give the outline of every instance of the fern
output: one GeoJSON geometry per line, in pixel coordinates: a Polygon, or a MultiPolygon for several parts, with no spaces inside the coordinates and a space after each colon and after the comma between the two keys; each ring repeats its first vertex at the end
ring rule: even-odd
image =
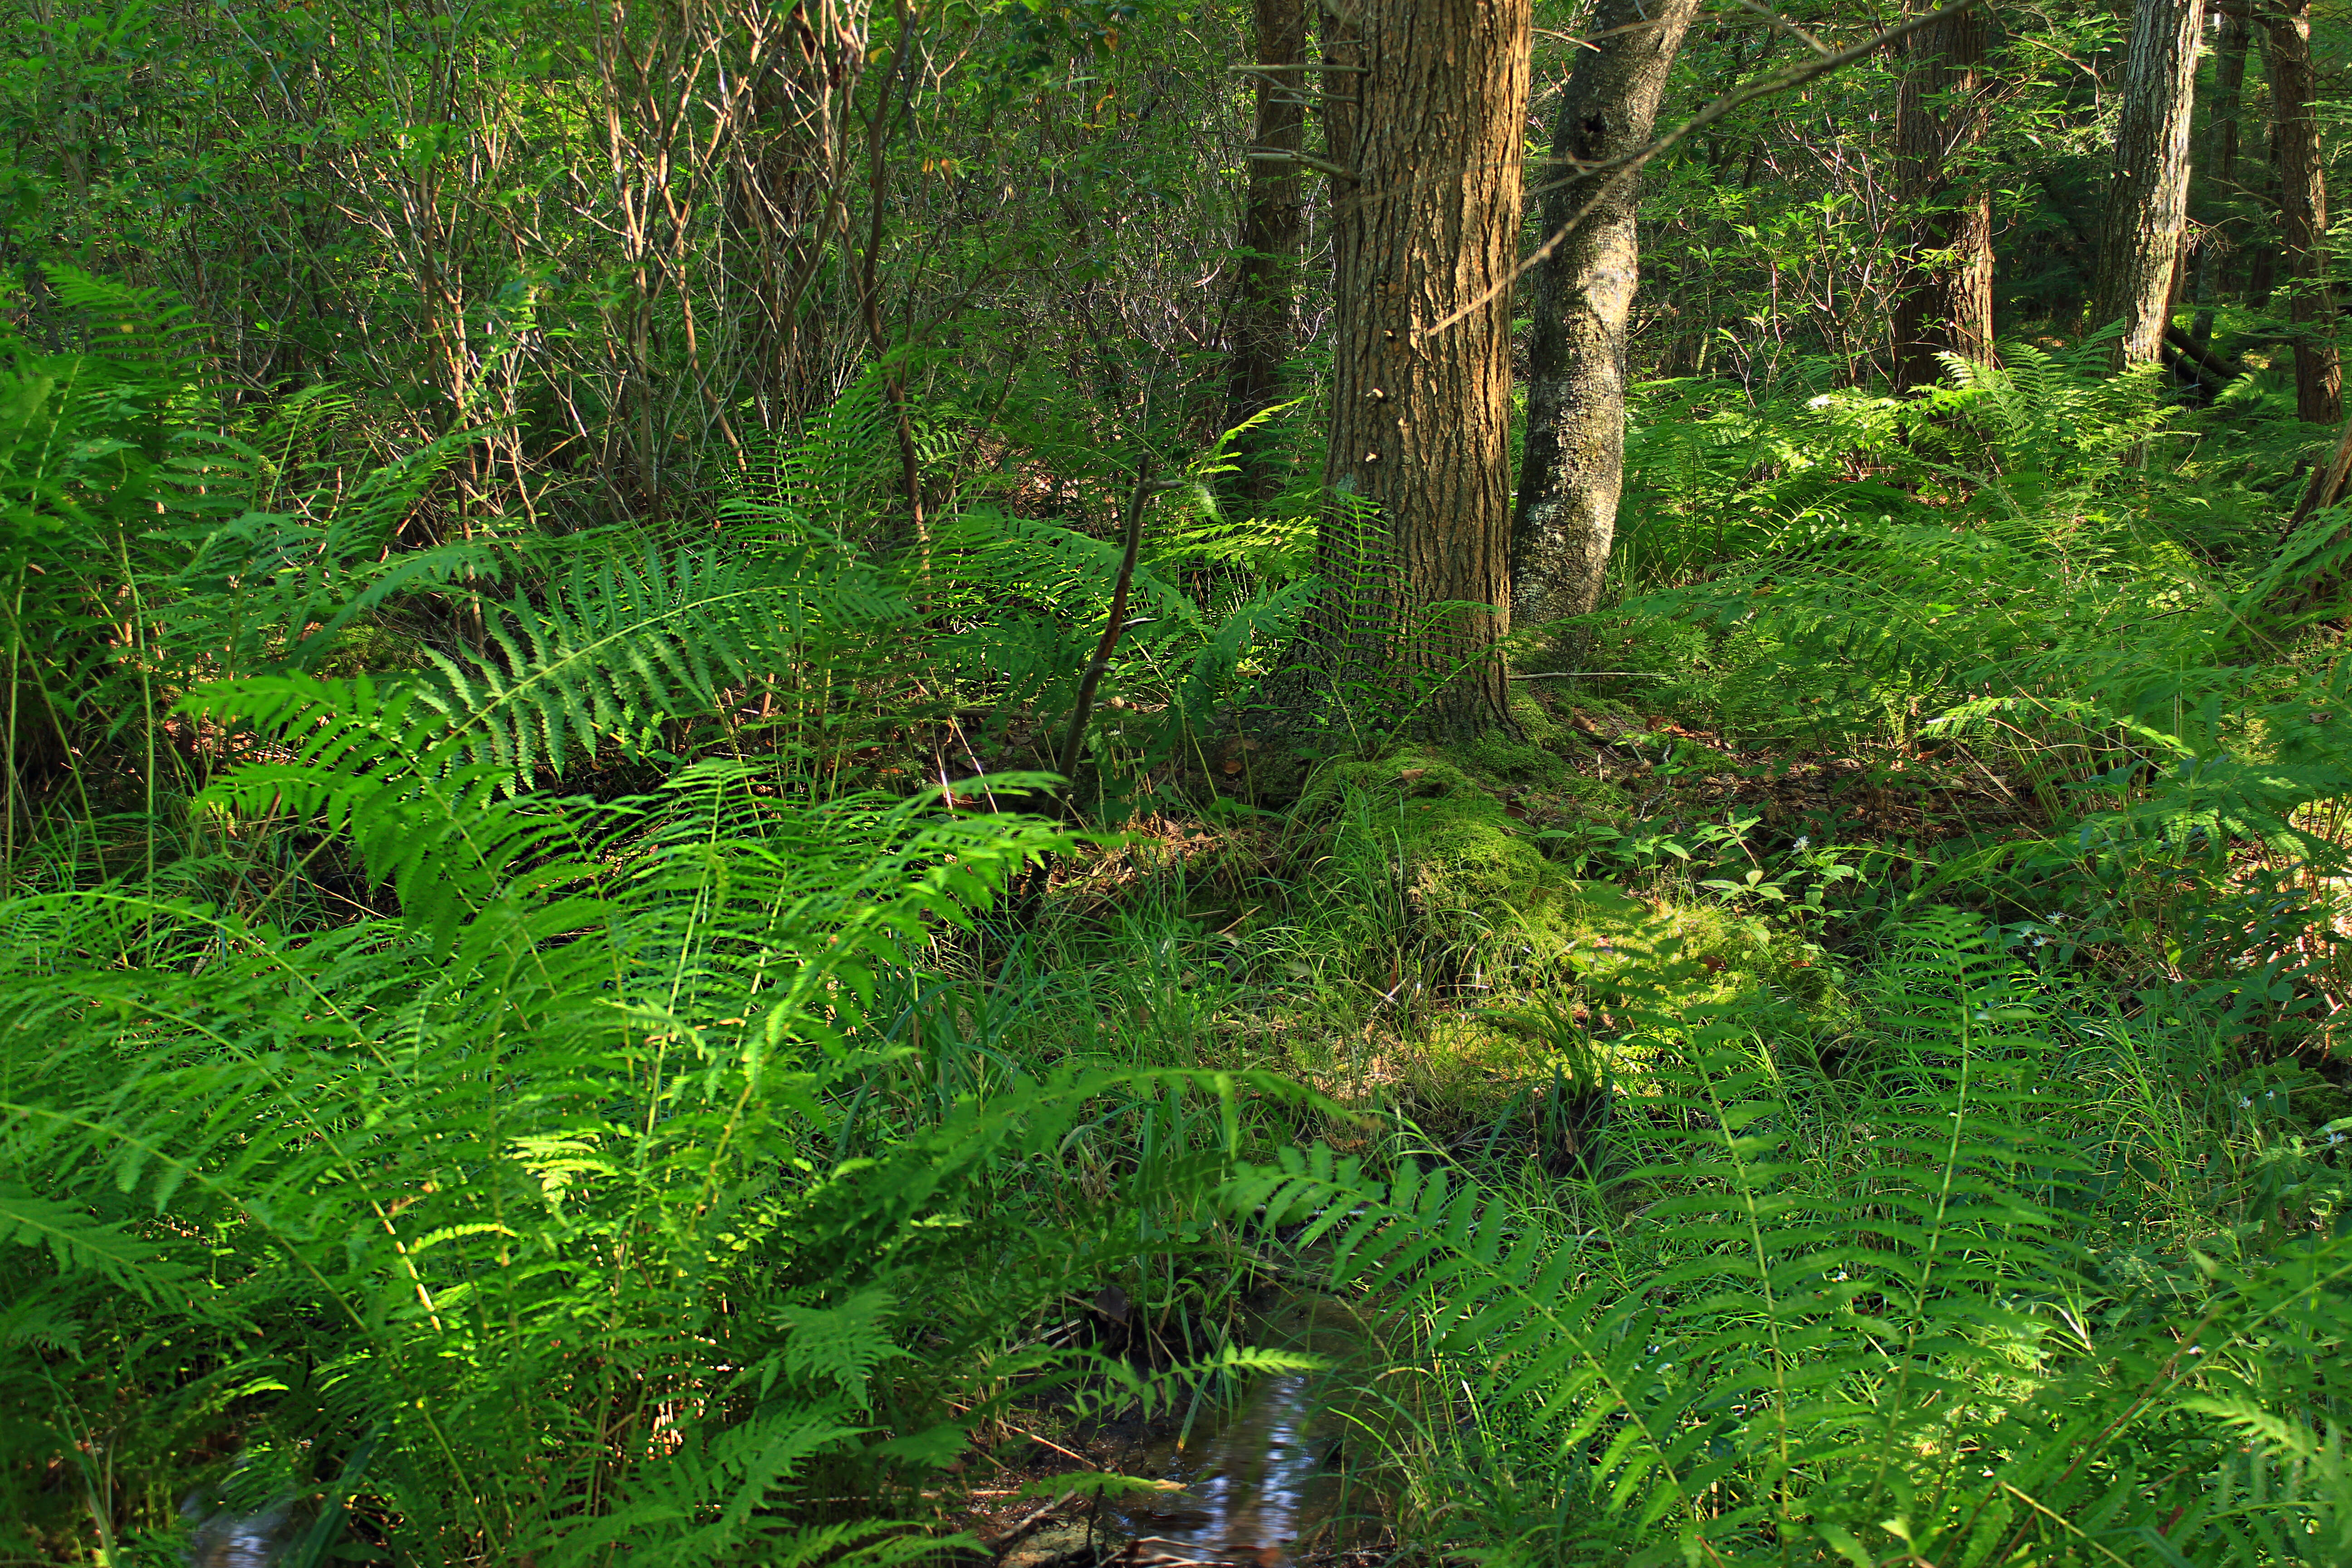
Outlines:
{"type": "Polygon", "coordinates": [[[470,659],[431,654],[436,675],[421,688],[421,701],[445,715],[472,758],[495,763],[520,783],[607,740],[635,753],[654,745],[665,720],[715,709],[722,689],[783,673],[821,621],[875,629],[907,614],[902,602],[866,574],[825,567],[805,551],[713,562],[692,554],[582,565],[549,591],[542,605],[517,602],[499,608],[488,620],[489,638],[502,658],[470,659]]]}
{"type": "MultiPolygon", "coordinates": [[[[11,1230],[43,1237],[45,1266],[9,1286],[0,1392],[19,1414],[47,1406],[23,1347],[70,1340],[74,1310],[100,1285],[163,1305],[207,1277],[173,1331],[212,1342],[246,1384],[272,1374],[236,1351],[252,1321],[304,1321],[316,1369],[282,1410],[288,1436],[393,1519],[410,1556],[688,1561],[904,1561],[918,1550],[901,1532],[870,1527],[811,1530],[794,1503],[818,1466],[935,1466],[961,1447],[961,1421],[886,1387],[909,1348],[897,1303],[971,1265],[974,1247],[1023,1259],[1016,1289],[998,1288],[983,1324],[1014,1321],[1129,1247],[1044,1226],[1000,1200],[1007,1173],[1055,1159],[1069,1131],[1128,1089],[1120,1079],[1066,1073],[950,1101],[929,1126],[860,1124],[857,1109],[900,1070],[866,1016],[880,986],[947,926],[970,922],[1018,866],[1065,841],[1043,824],[865,796],[822,803],[779,794],[740,764],[700,764],[657,794],[594,805],[509,794],[500,763],[473,760],[474,735],[410,692],[291,676],[203,694],[199,710],[241,723],[277,752],[222,780],[211,799],[235,811],[286,810],[342,835],[400,894],[400,913],[303,938],[217,908],[112,889],[15,901],[0,995],[12,1065],[0,1097],[0,1169],[30,1201],[7,1200],[11,1230]],[[236,1265],[222,1268],[212,1237],[233,1238],[236,1265]]],[[[1156,1163],[1153,1179],[1198,1196],[1221,1180],[1223,1157],[1156,1163]]]]}
{"type": "MultiPolygon", "coordinates": [[[[2224,1451],[2177,1418],[2200,1364],[2177,1343],[2125,1337],[2074,1370],[2063,1365],[2064,1320],[2049,1310],[2080,1290],[2050,1206],[2084,1163],[2048,1131],[2033,1077],[2047,1056],[2032,985],[1963,921],[1946,916],[1916,930],[1885,972],[1885,1007],[1896,1034],[1866,1104],[1810,1103],[1728,1019],[1655,1036],[1654,1089],[1631,1097],[1612,1121],[1649,1154],[1622,1181],[1664,1255],[1634,1287],[1618,1282],[1605,1255],[1471,1185],[1409,1165],[1381,1184],[1321,1151],[1288,1152],[1249,1183],[1244,1197],[1267,1223],[1306,1220],[1299,1246],[1323,1251],[1336,1286],[1422,1301],[1429,1354],[1480,1415],[1465,1466],[1500,1467],[1560,1499],[1523,1537],[1487,1544],[1513,1561],[1749,1562],[2008,1562],[2109,1561],[2118,1550],[2167,1552],[2166,1522],[2178,1529],[2224,1451]],[[1870,1157],[1850,1175],[1826,1152],[1859,1138],[1870,1157]]],[[[2352,1303],[2326,1263],[2225,1292],[2208,1310],[2205,1348],[2253,1341],[2294,1290],[2352,1325],[2352,1303]]]]}
{"type": "MultiPolygon", "coordinates": [[[[58,764],[79,745],[97,746],[144,732],[150,742],[163,704],[155,687],[161,665],[149,595],[178,553],[171,542],[183,531],[214,525],[236,509],[233,499],[249,473],[251,453],[194,421],[210,404],[198,375],[197,327],[159,291],[128,289],[62,268],[55,278],[65,337],[85,344],[80,353],[37,353],[26,342],[0,335],[0,598],[13,691],[4,750],[16,768],[37,757],[58,764]]],[[[9,810],[16,810],[17,777],[10,776],[9,810]]]]}
{"type": "Polygon", "coordinates": [[[2352,1456],[2347,1456],[2343,1428],[2333,1420],[2317,1428],[2247,1398],[2202,1398],[2188,1401],[2188,1407],[2220,1422],[2240,1438],[2242,1447],[2216,1467],[2214,1491],[2199,1522],[2238,1561],[2310,1565],[2315,1568],[2352,1559],[2352,1456]]]}
{"type": "MultiPolygon", "coordinates": [[[[942,607],[967,620],[965,627],[942,642],[941,656],[950,667],[988,682],[1001,712],[1050,710],[1065,701],[1108,615],[1121,552],[1114,543],[1061,525],[975,508],[940,526],[929,586],[942,607]]],[[[1300,578],[1201,602],[1169,574],[1179,568],[1210,572],[1270,547],[1269,542],[1295,544],[1295,532],[1262,524],[1184,521],[1181,512],[1174,526],[1151,531],[1150,562],[1135,574],[1130,602],[1139,608],[1120,646],[1112,685],[1158,710],[1158,717],[1123,731],[1116,746],[1097,746],[1096,753],[1123,752],[1134,773],[1146,773],[1215,731],[1223,710],[1243,695],[1248,661],[1280,645],[1317,597],[1318,580],[1300,578]]]]}
{"type": "Polygon", "coordinates": [[[846,523],[869,512],[897,464],[891,416],[886,401],[887,377],[871,366],[794,430],[753,438],[729,476],[717,507],[717,516],[730,535],[740,538],[771,537],[795,545],[839,536],[846,523]]]}
{"type": "Polygon", "coordinates": [[[9,1183],[0,1183],[0,1236],[26,1247],[47,1249],[58,1273],[92,1273],[119,1289],[150,1303],[163,1301],[176,1289],[185,1289],[191,1272],[165,1250],[139,1237],[125,1219],[94,1220],[89,1206],[41,1196],[9,1183]]]}
{"type": "Polygon", "coordinates": [[[188,546],[187,557],[151,582],[162,638],[182,655],[183,668],[211,679],[319,668],[351,629],[411,595],[454,588],[467,578],[501,576],[516,564],[517,553],[488,542],[455,542],[422,550],[394,551],[389,547],[401,523],[479,432],[463,432],[429,442],[395,462],[362,474],[345,494],[313,495],[288,512],[247,512],[182,525],[171,536],[188,546]]]}

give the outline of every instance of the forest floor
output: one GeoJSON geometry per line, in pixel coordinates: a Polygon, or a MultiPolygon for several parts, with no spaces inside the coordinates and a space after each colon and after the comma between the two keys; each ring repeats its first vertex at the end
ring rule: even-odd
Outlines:
{"type": "MultiPolygon", "coordinates": [[[[1111,1055],[1277,1070],[1311,1085],[1336,1110],[1311,1127],[1334,1150],[1458,1168],[1508,1185],[1514,1167],[1544,1180],[1591,1178],[1606,1140],[1564,1118],[1558,1012],[1622,1094],[1642,1073],[1643,1005],[1609,980],[1646,965],[1676,989],[1676,1008],[1740,1014],[1769,1032],[1778,1051],[1831,1075],[1882,1025],[1867,976],[1907,904],[1958,900],[2028,929],[2020,950],[2041,952],[2064,916],[2042,917],[2033,881],[1998,876],[2004,846],[2042,841],[2064,810],[2053,781],[1952,737],[1822,748],[1737,742],[1690,715],[1640,707],[1578,685],[1543,683],[1526,694],[1542,744],[1396,745],[1386,755],[1328,764],[1293,798],[1238,808],[1215,794],[1247,783],[1202,767],[1194,781],[1211,810],[1156,809],[1058,871],[1051,908],[1053,963],[1076,973],[1121,973],[1087,1006],[1111,1055]],[[1995,868],[1996,876],[1948,877],[1953,865],[1995,868]]],[[[1118,1430],[1061,1425],[1050,1405],[1026,1415],[1045,1435],[996,1452],[1003,1469],[948,1522],[993,1544],[1018,1568],[1075,1568],[1082,1563],[1338,1566],[1382,1561],[1428,1514],[1409,1479],[1367,1480],[1345,1519],[1282,1489],[1281,1447],[1299,1435],[1262,1429],[1248,1394],[1202,1419],[1193,1457],[1171,1440],[1198,1411],[1118,1430]],[[1057,1479],[1083,1469],[1137,1475],[1172,1490],[1157,1505],[1113,1507],[1088,1496],[1051,1497],[1057,1479]],[[1234,1445],[1272,1444],[1274,1464],[1235,1457],[1234,1445]]],[[[2070,972],[2125,996],[2147,981],[2146,942],[2091,933],[2066,954],[2070,972]]],[[[2352,1108],[2343,1062],[2312,1055],[2302,1114],[2321,1120],[2352,1108]]],[[[1045,765],[1038,744],[961,745],[965,776],[1045,765]]],[[[2343,1005],[2331,950],[2286,973],[2331,1016],[2343,1005]]],[[[2184,1258],[2179,1234],[2158,1249],[2184,1258]]]]}

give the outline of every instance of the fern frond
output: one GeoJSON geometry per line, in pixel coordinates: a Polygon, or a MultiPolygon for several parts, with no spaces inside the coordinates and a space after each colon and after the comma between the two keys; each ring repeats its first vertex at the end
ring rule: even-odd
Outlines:
{"type": "Polygon", "coordinates": [[[117,1288],[152,1304],[185,1290],[191,1272],[164,1248],[141,1238],[123,1222],[95,1219],[86,1208],[36,1194],[13,1183],[0,1180],[0,1238],[47,1250],[59,1273],[84,1272],[96,1274],[117,1288]]]}
{"type": "Polygon", "coordinates": [[[472,761],[495,763],[519,784],[608,741],[632,752],[653,745],[665,721],[713,710],[724,688],[784,673],[818,625],[874,630],[908,614],[904,602],[868,574],[831,566],[805,551],[713,560],[692,553],[583,564],[548,590],[542,605],[516,601],[499,608],[488,622],[499,657],[469,659],[434,654],[435,673],[418,688],[419,701],[442,714],[472,761]]]}

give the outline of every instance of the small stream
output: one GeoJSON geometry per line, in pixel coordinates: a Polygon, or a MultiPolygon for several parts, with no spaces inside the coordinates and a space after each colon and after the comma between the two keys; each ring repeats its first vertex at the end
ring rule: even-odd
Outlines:
{"type": "MultiPolygon", "coordinates": [[[[1141,1558],[1287,1568],[1300,1554],[1333,1545],[1376,1507],[1360,1475],[1352,1478],[1341,1462],[1341,1436],[1355,1428],[1344,1412],[1324,1403],[1334,1391],[1330,1374],[1297,1373],[1259,1377],[1222,1405],[1202,1407],[1187,1436],[1161,1437],[1118,1463],[1124,1473],[1174,1484],[1179,1489],[1126,1498],[1105,1508],[1107,1533],[1132,1537],[1141,1558]]],[[[1314,1353],[1328,1365],[1344,1364],[1361,1352],[1352,1313],[1329,1300],[1302,1293],[1258,1321],[1253,1341],[1314,1353]]]]}
{"type": "Polygon", "coordinates": [[[1294,1547],[1331,1518],[1342,1489],[1338,1468],[1329,1462],[1337,1444],[1311,1422],[1308,1381],[1303,1374],[1265,1377],[1244,1392],[1237,1406],[1213,1426],[1202,1421],[1186,1446],[1167,1439],[1149,1447],[1129,1473],[1179,1483],[1184,1489],[1126,1500],[1108,1510],[1117,1523],[1139,1539],[1147,1554],[1155,1547],[1167,1554],[1197,1561],[1253,1563],[1280,1568],[1291,1563],[1294,1547]]]}
{"type": "MultiPolygon", "coordinates": [[[[1352,1428],[1345,1416],[1318,1404],[1328,1386],[1323,1373],[1295,1373],[1258,1377],[1221,1405],[1202,1404],[1186,1434],[1160,1436],[1116,1459],[1115,1468],[1128,1475],[1174,1484],[1171,1490],[1129,1496],[1106,1503],[1098,1519],[1042,1532],[1007,1561],[1013,1564],[1073,1562],[1079,1548],[1091,1543],[1103,1559],[1132,1540],[1137,1562],[1288,1568],[1306,1552],[1333,1545],[1378,1505],[1359,1478],[1352,1481],[1339,1461],[1341,1434],[1352,1428]]],[[[309,1518],[290,1505],[240,1517],[224,1510],[201,1520],[184,1560],[189,1568],[265,1568],[284,1561],[309,1518]]],[[[1292,1300],[1277,1317],[1259,1322],[1264,1342],[1287,1342],[1334,1362],[1344,1360],[1357,1348],[1355,1340],[1318,1300],[1292,1300]]],[[[183,1508],[192,1519],[203,1517],[207,1500],[198,1494],[183,1508]]]]}

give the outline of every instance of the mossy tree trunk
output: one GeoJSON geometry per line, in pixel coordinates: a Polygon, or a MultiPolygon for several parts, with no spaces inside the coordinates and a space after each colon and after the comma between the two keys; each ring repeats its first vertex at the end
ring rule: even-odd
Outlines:
{"type": "Polygon", "coordinates": [[[1600,0],[1561,97],[1549,161],[1541,173],[1542,233],[1552,252],[1534,269],[1533,331],[1529,346],[1528,426],[1513,522],[1511,563],[1515,618],[1531,624],[1591,612],[1601,595],[1622,490],[1628,370],[1626,333],[1639,279],[1639,169],[1615,166],[1649,143],[1669,71],[1697,6],[1697,0],[1600,0]]]}
{"type": "MultiPolygon", "coordinates": [[[[1255,132],[1239,243],[1241,252],[1228,371],[1226,426],[1234,428],[1281,402],[1281,371],[1295,348],[1297,327],[1296,277],[1303,238],[1303,184],[1298,156],[1304,150],[1305,109],[1308,94],[1306,9],[1302,0],[1256,0],[1254,12],[1258,68],[1254,72],[1255,132]]],[[[1246,504],[1261,504],[1280,492],[1283,479],[1264,435],[1255,431],[1240,439],[1232,493],[1246,504]]]]}
{"type": "Polygon", "coordinates": [[[2251,34],[2248,8],[2250,0],[2222,0],[2218,6],[2220,21],[2216,44],[2214,86],[2209,107],[2204,174],[2221,201],[2227,202],[2237,195],[2245,73],[2251,34]]]}
{"type": "Polygon", "coordinates": [[[2115,358],[2123,366],[2158,362],[2170,312],[2186,215],[2190,118],[2204,0],[2137,0],[2123,82],[2114,173],[2105,211],[2092,317],[2094,326],[2124,322],[2115,358]]]}
{"type": "Polygon", "coordinates": [[[2335,334],[2335,311],[2326,280],[2326,196],[2315,110],[2315,75],[2310,43],[2310,0],[2265,0],[2262,16],[2268,34],[2274,122],[2273,146],[2279,186],[2282,247],[2288,267],[2298,415],[2304,421],[2332,426],[2342,418],[2341,371],[2335,334]]]}

